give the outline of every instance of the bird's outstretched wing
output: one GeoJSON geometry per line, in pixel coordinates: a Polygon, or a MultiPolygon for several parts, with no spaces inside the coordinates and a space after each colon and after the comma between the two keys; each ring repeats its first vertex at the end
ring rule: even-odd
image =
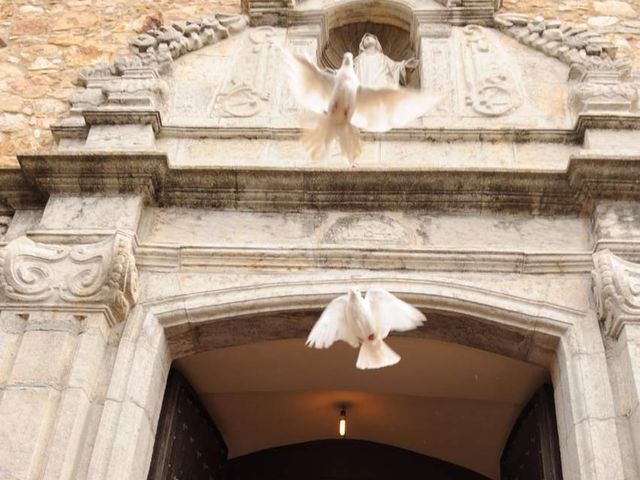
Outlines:
{"type": "Polygon", "coordinates": [[[421,116],[431,109],[440,101],[439,97],[427,94],[423,91],[404,88],[385,88],[375,89],[359,86],[357,94],[355,111],[351,121],[354,126],[367,130],[377,132],[384,132],[397,127],[401,127],[421,116]]]}
{"type": "Polygon", "coordinates": [[[327,110],[335,82],[335,76],[321,70],[307,58],[293,53],[286,49],[282,49],[284,59],[286,64],[290,87],[295,98],[302,106],[316,113],[323,113],[327,110]]]}
{"type": "Polygon", "coordinates": [[[378,323],[379,331],[379,335],[383,338],[387,336],[390,331],[406,331],[414,329],[423,324],[426,318],[420,311],[386,291],[380,288],[374,288],[367,291],[365,301],[368,302],[374,317],[378,323]]]}
{"type": "Polygon", "coordinates": [[[344,341],[354,347],[358,347],[359,343],[358,339],[351,331],[347,323],[347,313],[348,295],[343,295],[333,300],[325,309],[313,327],[306,341],[306,346],[317,348],[328,348],[336,341],[340,340],[344,341]]]}

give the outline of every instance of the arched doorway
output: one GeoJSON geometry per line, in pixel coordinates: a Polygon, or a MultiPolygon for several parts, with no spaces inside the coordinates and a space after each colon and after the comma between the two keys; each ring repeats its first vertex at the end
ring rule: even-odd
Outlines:
{"type": "Polygon", "coordinates": [[[102,444],[135,444],[148,453],[141,455],[120,449],[105,453],[107,460],[125,458],[142,479],[149,472],[156,431],[170,364],[181,359],[213,350],[277,340],[302,340],[325,304],[357,281],[363,291],[374,285],[388,290],[426,312],[430,320],[425,326],[431,330],[412,331],[413,339],[429,338],[474,348],[535,364],[550,372],[556,409],[563,471],[571,473],[573,466],[567,462],[591,453],[580,448],[603,440],[590,429],[578,428],[584,410],[597,411],[599,404],[593,398],[580,395],[584,382],[597,382],[598,377],[579,353],[599,341],[599,333],[592,319],[583,312],[547,301],[543,302],[496,289],[491,290],[475,285],[413,275],[387,277],[379,272],[354,278],[300,275],[294,282],[272,283],[248,282],[243,286],[179,295],[139,305],[129,320],[114,366],[117,373],[109,389],[122,398],[122,403],[106,404],[103,416],[111,424],[115,421],[123,426],[115,430],[101,426],[95,452],[103,452],[102,444]]]}
{"type": "MultiPolygon", "coordinates": [[[[391,340],[404,359],[398,366],[373,373],[355,371],[353,351],[346,346],[334,346],[330,352],[305,349],[303,339],[328,297],[343,287],[337,282],[312,282],[284,285],[255,285],[241,293],[229,289],[164,303],[157,314],[173,352],[174,363],[193,384],[203,408],[220,428],[231,460],[278,447],[335,438],[340,404],[356,405],[350,412],[352,438],[401,448],[426,457],[433,457],[492,479],[500,478],[500,457],[516,420],[533,394],[550,379],[549,368],[553,360],[559,332],[564,330],[575,312],[546,305],[544,312],[533,302],[478,289],[432,281],[404,282],[402,296],[425,308],[429,321],[422,329],[391,340]],[[535,321],[525,311],[536,312],[535,321]]],[[[389,279],[389,288],[399,286],[389,279]]]]}

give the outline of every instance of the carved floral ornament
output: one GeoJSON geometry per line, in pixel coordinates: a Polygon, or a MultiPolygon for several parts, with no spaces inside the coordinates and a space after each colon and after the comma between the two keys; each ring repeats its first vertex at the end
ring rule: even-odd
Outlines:
{"type": "Polygon", "coordinates": [[[608,336],[615,338],[619,336],[626,322],[640,322],[640,265],[626,261],[613,254],[608,250],[598,251],[593,256],[595,268],[592,272],[594,296],[597,304],[598,317],[604,322],[605,332],[608,336]]]}
{"type": "Polygon", "coordinates": [[[0,287],[7,303],[36,304],[87,308],[94,307],[107,307],[107,319],[111,325],[123,321],[136,301],[138,294],[137,271],[130,238],[120,233],[99,243],[67,245],[37,243],[24,236],[10,242],[0,255],[0,287]]]}

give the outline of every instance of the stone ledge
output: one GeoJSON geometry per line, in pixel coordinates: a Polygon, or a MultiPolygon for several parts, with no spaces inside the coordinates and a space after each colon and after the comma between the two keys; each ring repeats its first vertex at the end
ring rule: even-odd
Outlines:
{"type": "Polygon", "coordinates": [[[567,171],[538,171],[510,169],[494,170],[472,169],[373,169],[343,170],[317,169],[302,170],[294,167],[270,168],[246,168],[214,166],[199,168],[170,168],[166,154],[158,152],[127,153],[123,152],[59,152],[51,154],[19,155],[22,170],[6,170],[0,198],[15,208],[25,204],[36,205],[52,193],[82,194],[119,193],[133,193],[143,195],[146,201],[153,204],[195,207],[234,208],[259,210],[312,208],[323,209],[369,210],[428,209],[436,211],[509,211],[536,214],[568,214],[589,213],[594,199],[640,200],[640,159],[638,155],[607,155],[589,152],[572,156],[567,171]]]}
{"type": "Polygon", "coordinates": [[[143,245],[136,248],[136,261],[140,270],[171,272],[187,269],[191,272],[219,267],[257,269],[325,268],[340,269],[364,268],[362,269],[444,272],[451,271],[534,274],[588,274],[593,266],[591,252],[569,253],[543,253],[480,251],[475,250],[405,249],[378,248],[375,253],[369,248],[344,247],[296,248],[238,248],[159,245],[143,245]]]}
{"type": "Polygon", "coordinates": [[[74,193],[78,194],[97,193],[134,193],[143,195],[148,201],[152,201],[161,190],[166,175],[167,159],[165,154],[157,152],[84,152],[80,153],[72,152],[65,153],[59,152],[50,154],[18,155],[19,160],[24,177],[32,186],[32,191],[42,198],[43,194],[58,193],[74,193]]]}
{"type": "Polygon", "coordinates": [[[580,154],[571,157],[567,171],[567,175],[572,188],[576,193],[579,202],[587,209],[591,208],[590,203],[594,200],[623,200],[640,201],[640,155],[636,154],[627,155],[617,154],[592,153],[585,151],[580,154]]]}

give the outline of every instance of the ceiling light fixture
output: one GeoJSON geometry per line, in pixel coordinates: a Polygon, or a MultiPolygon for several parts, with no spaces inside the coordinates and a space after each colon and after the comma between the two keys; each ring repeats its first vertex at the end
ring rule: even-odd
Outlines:
{"type": "Polygon", "coordinates": [[[345,438],[346,436],[346,409],[342,408],[340,412],[339,423],[339,434],[341,438],[345,438]]]}

